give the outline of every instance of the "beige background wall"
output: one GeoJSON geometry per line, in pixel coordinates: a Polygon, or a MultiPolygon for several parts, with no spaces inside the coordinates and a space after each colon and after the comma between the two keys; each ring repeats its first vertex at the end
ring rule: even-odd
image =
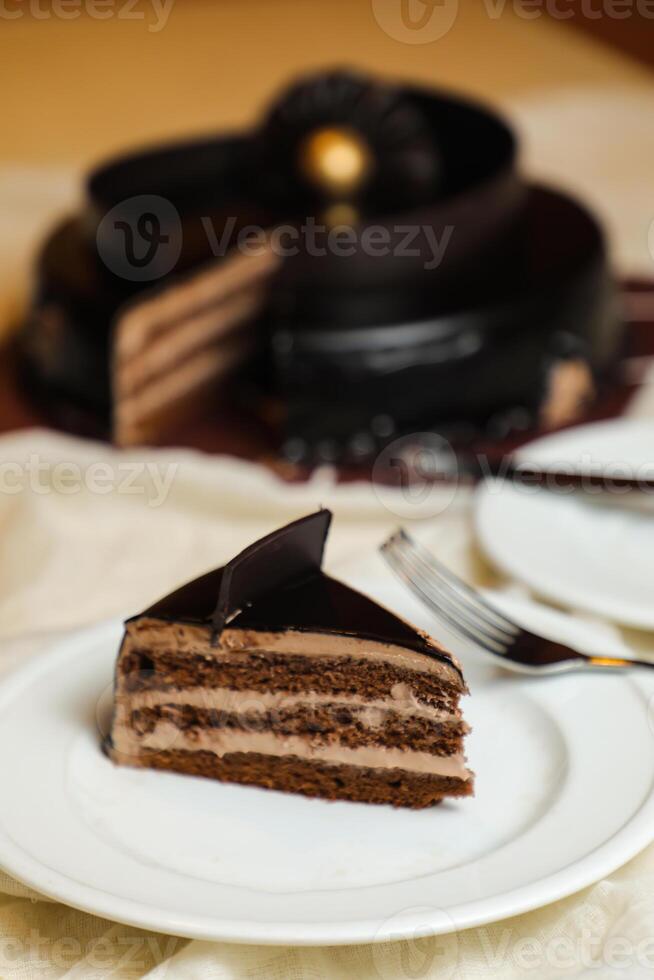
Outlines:
{"type": "Polygon", "coordinates": [[[404,1],[418,15],[431,0],[0,0],[0,337],[18,321],[30,286],[32,257],[48,227],[82,195],[82,171],[106,155],[136,145],[240,125],[251,121],[279,86],[299,71],[344,64],[449,87],[484,99],[506,111],[520,134],[523,169],[532,175],[569,190],[586,202],[605,223],[617,267],[625,271],[654,276],[654,129],[648,124],[654,103],[654,72],[559,20],[519,17],[517,0],[436,0],[434,25],[452,27],[431,43],[405,43],[417,36],[403,28],[398,13],[404,1]],[[100,20],[86,14],[67,19],[54,15],[57,9],[71,16],[90,6],[113,16],[100,20]]]}
{"type": "MultiPolygon", "coordinates": [[[[162,30],[152,30],[161,22],[150,0],[137,0],[130,16],[141,15],[142,20],[127,19],[127,0],[114,0],[123,16],[100,20],[85,16],[67,20],[52,16],[0,19],[0,90],[2,94],[0,160],[24,163],[62,162],[83,165],[125,145],[240,123],[251,118],[278,84],[299,70],[343,62],[452,87],[502,104],[524,94],[579,85],[641,84],[654,78],[646,69],[561,23],[545,19],[527,20],[516,16],[508,0],[498,20],[487,13],[499,8],[498,0],[459,0],[452,30],[433,43],[409,44],[390,36],[380,26],[374,14],[394,0],[173,0],[170,15],[162,30]]],[[[36,4],[42,16],[47,0],[4,0],[3,10],[13,2],[17,10],[36,4]]],[[[444,0],[451,10],[458,0],[444,0]]]]}

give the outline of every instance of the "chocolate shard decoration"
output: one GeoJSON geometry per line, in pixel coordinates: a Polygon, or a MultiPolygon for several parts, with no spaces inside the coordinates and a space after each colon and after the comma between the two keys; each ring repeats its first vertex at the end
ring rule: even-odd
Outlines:
{"type": "Polygon", "coordinates": [[[221,579],[218,601],[212,617],[213,637],[215,642],[231,618],[270,592],[297,584],[320,572],[326,539],[332,519],[332,513],[324,508],[313,514],[293,522],[273,532],[251,545],[224,566],[221,579]]]}

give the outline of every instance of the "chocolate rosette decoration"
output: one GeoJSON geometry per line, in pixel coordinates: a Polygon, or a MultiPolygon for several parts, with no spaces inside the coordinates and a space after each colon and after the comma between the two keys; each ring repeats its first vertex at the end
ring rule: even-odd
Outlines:
{"type": "Polygon", "coordinates": [[[346,71],[336,71],[305,78],[293,86],[272,106],[255,140],[258,185],[265,198],[290,215],[318,210],[327,216],[330,208],[353,219],[374,214],[387,214],[430,202],[438,196],[441,171],[440,155],[427,120],[401,89],[371,80],[346,71]]]}

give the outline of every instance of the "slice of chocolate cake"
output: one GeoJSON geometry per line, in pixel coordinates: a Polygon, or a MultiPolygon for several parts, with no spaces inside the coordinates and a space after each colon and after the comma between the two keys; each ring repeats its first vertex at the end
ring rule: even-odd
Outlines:
{"type": "Polygon", "coordinates": [[[434,804],[447,796],[467,796],[473,792],[473,775],[466,767],[462,744],[468,730],[459,710],[459,697],[467,691],[459,665],[440,645],[368,598],[321,572],[321,564],[331,513],[322,510],[264,537],[226,565],[193,581],[127,622],[117,664],[114,715],[106,750],[114,762],[139,767],[151,767],[314,796],[419,808],[434,804]]]}

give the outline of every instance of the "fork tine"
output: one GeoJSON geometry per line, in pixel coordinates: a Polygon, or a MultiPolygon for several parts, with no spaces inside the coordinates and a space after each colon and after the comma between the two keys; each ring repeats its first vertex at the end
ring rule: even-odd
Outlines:
{"type": "Polygon", "coordinates": [[[403,562],[405,569],[411,572],[411,578],[418,583],[424,594],[429,595],[434,606],[447,613],[455,621],[464,625],[477,637],[503,651],[513,642],[513,637],[488,628],[485,622],[478,617],[473,607],[446,584],[434,579],[421,565],[414,554],[409,551],[403,551],[395,547],[395,553],[403,562]]]}
{"type": "Polygon", "coordinates": [[[406,582],[412,591],[441,618],[447,622],[455,632],[470,640],[476,645],[496,656],[503,656],[506,652],[506,648],[498,641],[489,640],[485,635],[469,628],[440,604],[434,601],[433,597],[423,588],[423,581],[417,579],[413,570],[407,563],[405,557],[388,543],[382,547],[382,553],[390,566],[402,580],[406,582]]]}
{"type": "Polygon", "coordinates": [[[417,542],[402,527],[393,537],[406,543],[409,548],[413,549],[422,561],[426,565],[432,570],[434,574],[447,581],[451,587],[462,593],[478,607],[477,611],[488,623],[512,636],[522,631],[522,627],[501,612],[481,595],[477,590],[470,586],[441,562],[423,545],[417,542]]]}
{"type": "Polygon", "coordinates": [[[495,656],[504,656],[506,652],[499,643],[490,640],[462,622],[460,617],[454,615],[440,602],[436,602],[424,589],[421,582],[405,565],[402,558],[390,552],[386,552],[385,556],[390,566],[422,602],[432,609],[439,618],[447,623],[454,632],[470,641],[476,646],[495,656]]]}
{"type": "Polygon", "coordinates": [[[477,630],[489,638],[505,646],[512,643],[516,639],[516,634],[495,623],[481,611],[467,596],[454,589],[447,579],[442,578],[434,572],[432,568],[426,564],[419,554],[409,546],[405,546],[397,540],[392,545],[397,554],[401,554],[410,565],[414,568],[416,575],[421,577],[425,587],[429,589],[440,603],[446,602],[456,615],[464,619],[477,630]]]}

